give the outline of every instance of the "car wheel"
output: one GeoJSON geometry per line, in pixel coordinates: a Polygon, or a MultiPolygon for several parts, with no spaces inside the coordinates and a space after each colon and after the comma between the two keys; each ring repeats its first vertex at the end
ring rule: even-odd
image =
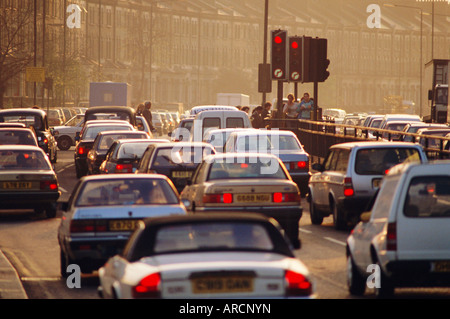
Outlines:
{"type": "Polygon", "coordinates": [[[56,217],[57,212],[57,208],[56,203],[52,204],[49,204],[45,209],[45,213],[47,218],[52,218],[56,217]]]}
{"type": "Polygon", "coordinates": [[[57,145],[59,149],[64,151],[69,149],[72,145],[72,141],[71,141],[70,137],[66,136],[63,136],[59,138],[57,142],[57,145]]]}
{"type": "Polygon", "coordinates": [[[378,261],[377,264],[380,270],[380,280],[378,288],[376,285],[375,289],[375,293],[376,297],[380,299],[389,298],[393,296],[395,289],[395,287],[391,279],[387,277],[387,276],[383,271],[378,261]]]}
{"type": "Polygon", "coordinates": [[[338,206],[334,201],[333,203],[333,220],[335,229],[339,230],[343,230],[346,228],[346,224],[345,220],[342,215],[343,215],[341,210],[340,210],[338,206]]]}
{"type": "Polygon", "coordinates": [[[323,222],[324,217],[322,216],[320,211],[317,210],[315,205],[314,204],[312,195],[310,194],[309,202],[310,204],[310,215],[311,223],[314,225],[321,225],[323,222]]]}
{"type": "Polygon", "coordinates": [[[349,254],[347,258],[347,283],[350,294],[358,296],[360,296],[364,295],[366,285],[366,281],[364,277],[359,272],[350,254],[349,254]]]}

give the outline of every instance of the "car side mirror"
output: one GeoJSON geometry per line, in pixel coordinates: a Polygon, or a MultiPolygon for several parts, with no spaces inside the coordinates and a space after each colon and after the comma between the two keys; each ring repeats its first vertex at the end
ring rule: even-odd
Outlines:
{"type": "Polygon", "coordinates": [[[324,166],[322,164],[318,163],[313,163],[315,164],[312,164],[311,168],[316,171],[323,172],[324,170],[324,166]]]}
{"type": "Polygon", "coordinates": [[[369,211],[367,212],[363,212],[360,217],[360,220],[365,223],[369,222],[371,216],[371,212],[369,211]]]}

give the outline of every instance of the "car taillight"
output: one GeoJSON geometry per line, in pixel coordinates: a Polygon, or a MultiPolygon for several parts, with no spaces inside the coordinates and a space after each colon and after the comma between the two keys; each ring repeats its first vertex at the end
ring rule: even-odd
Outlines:
{"type": "Polygon", "coordinates": [[[347,177],[345,178],[344,179],[344,196],[349,197],[354,195],[354,191],[352,183],[352,179],[348,177],[347,177]]]}
{"type": "Polygon", "coordinates": [[[303,275],[289,270],[285,272],[286,290],[286,296],[307,296],[311,295],[312,291],[312,285],[310,281],[303,275]]]}
{"type": "Polygon", "coordinates": [[[40,184],[40,189],[43,190],[56,190],[58,189],[58,185],[56,181],[52,180],[47,180],[49,181],[41,181],[40,184]]]}
{"type": "Polygon", "coordinates": [[[387,228],[387,234],[386,249],[389,250],[394,251],[392,250],[397,250],[397,240],[396,223],[388,223],[387,228]]]}
{"type": "Polygon", "coordinates": [[[79,155],[87,154],[88,153],[90,149],[88,149],[84,147],[80,146],[77,151],[79,155]]]}
{"type": "Polygon", "coordinates": [[[277,193],[273,193],[273,197],[272,198],[274,203],[289,202],[299,202],[300,200],[300,194],[297,192],[286,193],[276,192],[277,193]]]}
{"type": "Polygon", "coordinates": [[[108,231],[108,229],[106,221],[98,220],[72,220],[70,224],[70,232],[73,233],[94,232],[103,232],[108,231]]]}
{"type": "Polygon", "coordinates": [[[296,162],[290,162],[290,170],[309,170],[309,162],[307,161],[300,161],[296,162]]]}
{"type": "Polygon", "coordinates": [[[134,298],[159,298],[160,296],[160,286],[161,278],[159,273],[156,273],[149,275],[144,278],[140,281],[138,285],[134,286],[132,289],[132,294],[134,298]]]}
{"type": "Polygon", "coordinates": [[[132,164],[117,164],[115,170],[116,173],[131,173],[133,168],[132,164]]]}
{"type": "Polygon", "coordinates": [[[203,197],[203,203],[232,203],[233,201],[233,195],[230,193],[226,193],[222,194],[205,194],[203,197]]]}

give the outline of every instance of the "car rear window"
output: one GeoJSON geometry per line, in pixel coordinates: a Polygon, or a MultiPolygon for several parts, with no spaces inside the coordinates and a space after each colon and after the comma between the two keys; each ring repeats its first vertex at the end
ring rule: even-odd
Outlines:
{"type": "Polygon", "coordinates": [[[421,161],[418,149],[414,148],[368,148],[358,150],[355,162],[355,173],[362,175],[383,175],[392,167],[400,163],[407,162],[421,161]]]}
{"type": "Polygon", "coordinates": [[[214,162],[211,166],[208,177],[208,180],[230,179],[247,179],[251,178],[266,179],[270,178],[274,179],[287,179],[286,175],[276,159],[262,159],[257,161],[250,158],[248,158],[244,161],[243,159],[236,159],[232,160],[228,158],[226,160],[214,162]]]}
{"type": "Polygon", "coordinates": [[[36,140],[36,139],[32,134],[31,132],[23,131],[15,131],[9,130],[11,131],[0,131],[0,144],[7,145],[31,145],[38,146],[36,140]]]}
{"type": "Polygon", "coordinates": [[[158,149],[155,158],[153,162],[152,167],[164,166],[165,167],[178,167],[181,165],[197,165],[201,163],[206,156],[210,155],[215,153],[212,147],[206,147],[177,146],[173,147],[167,148],[162,148],[158,149]]]}
{"type": "Polygon", "coordinates": [[[5,150],[0,152],[0,170],[9,170],[13,169],[22,170],[47,170],[51,169],[42,152],[35,151],[21,150],[5,150]]]}
{"type": "Polygon", "coordinates": [[[122,125],[123,126],[94,126],[88,127],[85,131],[83,136],[82,139],[95,139],[98,133],[100,132],[107,131],[119,130],[130,131],[134,129],[130,126],[126,126],[122,125]]]}
{"type": "Polygon", "coordinates": [[[412,179],[409,185],[408,190],[403,209],[404,215],[408,217],[450,217],[450,176],[423,176],[419,177],[416,177],[412,179]]]}

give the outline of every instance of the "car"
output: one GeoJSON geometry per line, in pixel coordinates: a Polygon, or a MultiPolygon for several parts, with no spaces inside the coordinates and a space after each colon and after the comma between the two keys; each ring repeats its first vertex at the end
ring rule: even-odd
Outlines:
{"type": "Polygon", "coordinates": [[[140,160],[144,152],[148,146],[153,143],[162,143],[169,142],[169,140],[163,139],[125,139],[114,141],[112,145],[109,149],[102,164],[100,165],[99,170],[100,174],[129,173],[134,173],[137,169],[140,160]]]}
{"type": "Polygon", "coordinates": [[[382,119],[381,123],[379,128],[384,130],[387,124],[388,123],[392,121],[398,121],[417,122],[422,122],[422,118],[418,115],[410,114],[386,114],[382,119]]]}
{"type": "Polygon", "coordinates": [[[168,133],[168,135],[173,142],[184,141],[189,141],[190,139],[190,134],[194,119],[195,118],[183,118],[175,129],[174,131],[168,133]]]}
{"type": "Polygon", "coordinates": [[[48,117],[48,123],[51,127],[63,125],[66,121],[65,115],[64,114],[62,110],[58,108],[54,108],[56,109],[49,109],[47,113],[48,117]]]}
{"type": "MultiPolygon", "coordinates": [[[[402,132],[406,125],[410,124],[411,122],[401,120],[397,121],[392,120],[394,121],[390,121],[385,125],[384,130],[395,131],[402,132]]],[[[383,132],[382,134],[381,132],[381,137],[383,140],[390,141],[396,141],[400,140],[401,134],[401,133],[396,134],[396,133],[383,132]]]]}
{"type": "Polygon", "coordinates": [[[18,128],[24,128],[28,127],[23,123],[13,122],[1,122],[0,124],[0,128],[7,128],[11,127],[18,128]]]}
{"type": "Polygon", "coordinates": [[[53,133],[56,139],[58,148],[61,150],[68,150],[72,146],[76,144],[75,138],[77,133],[81,132],[84,125],[84,114],[78,114],[74,116],[61,126],[55,126],[53,129],[53,133]]]}
{"type": "MultiPolygon", "coordinates": [[[[417,133],[418,130],[422,128],[446,128],[450,127],[446,124],[434,123],[415,122],[411,122],[406,125],[403,130],[402,133],[417,133]]],[[[409,142],[415,142],[416,138],[412,135],[411,135],[404,134],[400,136],[400,141],[409,142]]]]}
{"type": "Polygon", "coordinates": [[[150,144],[144,152],[136,170],[136,174],[145,173],[153,173],[162,174],[171,179],[180,194],[186,185],[188,180],[192,175],[197,167],[207,155],[215,154],[215,150],[210,144],[201,142],[171,142],[167,143],[150,144]]]}
{"type": "Polygon", "coordinates": [[[322,113],[322,117],[325,119],[333,120],[336,124],[341,124],[347,114],[347,113],[345,110],[337,108],[327,108],[329,109],[324,109],[322,113]]]}
{"type": "Polygon", "coordinates": [[[197,169],[189,183],[179,194],[189,213],[213,213],[219,210],[224,211],[244,211],[261,213],[277,220],[283,228],[295,248],[300,248],[299,231],[299,223],[302,213],[301,199],[299,189],[278,157],[270,154],[246,153],[223,153],[206,157],[204,161],[197,169]]]}
{"type": "Polygon", "coordinates": [[[383,177],[390,168],[402,162],[427,162],[427,157],[422,147],[417,144],[404,142],[363,141],[342,143],[331,146],[322,164],[314,163],[311,168],[317,173],[313,173],[309,181],[309,189],[307,198],[310,208],[311,223],[315,225],[321,225],[325,216],[333,215],[335,229],[343,230],[355,225],[359,220],[361,214],[365,209],[378,188],[383,177]]]}
{"type": "Polygon", "coordinates": [[[434,127],[436,128],[422,128],[417,131],[417,132],[420,136],[418,137],[416,142],[422,146],[425,150],[432,149],[440,149],[441,147],[441,142],[443,147],[443,144],[444,146],[445,140],[438,138],[432,138],[435,137],[444,137],[448,134],[450,133],[450,127],[444,128],[438,128],[434,127]]]}
{"type": "Polygon", "coordinates": [[[153,174],[140,175],[132,174],[113,174],[111,175],[103,175],[85,176],[78,181],[68,202],[61,203],[62,215],[57,236],[60,249],[61,265],[61,276],[67,277],[66,267],[71,264],[78,264],[82,273],[90,273],[98,269],[109,257],[121,252],[131,234],[137,225],[139,220],[150,217],[177,214],[187,214],[171,181],[164,176],[153,174]]]}
{"type": "Polygon", "coordinates": [[[299,186],[302,196],[306,196],[308,189],[308,182],[311,176],[310,168],[309,155],[303,148],[294,132],[286,130],[269,130],[253,129],[251,130],[242,130],[231,133],[224,146],[224,151],[228,153],[233,152],[239,153],[244,152],[268,153],[276,155],[281,159],[295,183],[299,186]]]}
{"type": "Polygon", "coordinates": [[[372,207],[361,216],[361,220],[352,231],[346,241],[347,275],[348,288],[351,294],[360,296],[365,293],[368,275],[375,276],[375,294],[379,297],[392,297],[396,287],[450,287],[450,247],[448,243],[450,223],[450,161],[441,160],[424,163],[405,163],[392,168],[384,178],[378,193],[374,199],[372,207]],[[376,271],[367,272],[369,266],[376,271]]]}
{"type": "Polygon", "coordinates": [[[4,127],[0,127],[0,145],[28,145],[39,146],[35,133],[32,129],[24,127],[14,127],[8,128],[4,127]]]}
{"type": "Polygon", "coordinates": [[[255,130],[252,128],[227,128],[223,129],[211,129],[207,131],[206,132],[204,136],[203,142],[210,143],[215,149],[217,153],[222,153],[224,150],[224,146],[231,133],[246,130],[255,130]]]}
{"type": "Polygon", "coordinates": [[[140,223],[138,228],[132,235],[122,253],[111,258],[98,271],[99,283],[98,292],[104,298],[134,299],[149,298],[173,298],[184,299],[221,298],[271,298],[306,298],[310,299],[316,297],[314,280],[305,264],[294,255],[291,248],[283,235],[277,222],[264,216],[242,213],[225,213],[212,216],[205,214],[162,217],[150,218],[140,223]]]}
{"type": "Polygon", "coordinates": [[[160,136],[164,135],[167,133],[165,125],[165,121],[161,114],[157,112],[152,112],[152,124],[156,131],[156,134],[160,136]]]}
{"type": "Polygon", "coordinates": [[[140,131],[118,130],[108,131],[110,130],[106,131],[99,132],[94,140],[92,147],[88,152],[86,160],[88,169],[87,174],[90,175],[99,174],[99,168],[105,159],[106,154],[111,146],[115,140],[126,139],[149,139],[149,136],[144,132],[140,131]]]}
{"type": "Polygon", "coordinates": [[[79,134],[77,139],[78,139],[75,149],[74,154],[74,160],[77,179],[87,174],[88,170],[87,161],[87,156],[91,148],[98,133],[104,131],[122,130],[135,131],[134,127],[130,123],[123,121],[118,122],[110,121],[95,123],[98,121],[87,121],[82,130],[79,134]]]}
{"type": "Polygon", "coordinates": [[[239,109],[234,106],[212,105],[198,105],[200,106],[196,106],[192,107],[190,111],[188,112],[189,116],[190,117],[194,118],[196,115],[204,111],[211,111],[209,110],[218,111],[224,111],[228,110],[235,111],[239,109]]]}
{"type": "Polygon", "coordinates": [[[0,123],[7,123],[16,122],[25,124],[28,127],[33,129],[36,133],[39,147],[42,148],[49,158],[51,163],[54,164],[57,162],[57,143],[49,126],[46,112],[40,109],[24,108],[17,108],[15,109],[6,109],[0,110],[0,123]]]}
{"type": "Polygon", "coordinates": [[[149,138],[153,138],[153,133],[148,123],[143,116],[136,116],[136,122],[137,130],[140,131],[146,132],[149,137],[149,138]]]}
{"type": "Polygon", "coordinates": [[[23,145],[0,145],[0,209],[32,209],[38,214],[45,213],[45,217],[52,218],[56,216],[57,206],[57,201],[60,196],[58,181],[57,176],[48,158],[43,150],[39,146],[23,145]]]}

